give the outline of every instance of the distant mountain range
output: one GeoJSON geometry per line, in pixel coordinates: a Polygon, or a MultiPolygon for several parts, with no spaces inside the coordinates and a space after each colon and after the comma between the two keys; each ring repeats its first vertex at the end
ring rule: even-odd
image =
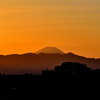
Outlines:
{"type": "Polygon", "coordinates": [[[100,59],[88,58],[81,56],[79,56],[70,52],[71,53],[66,53],[66,54],[64,53],[60,50],[54,47],[52,48],[50,47],[49,49],[48,46],[45,50],[45,48],[35,53],[28,53],[20,55],[16,54],[9,55],[3,56],[5,55],[0,55],[0,73],[2,73],[2,75],[5,71],[5,74],[23,74],[27,73],[31,74],[29,73],[36,74],[41,74],[41,71],[44,70],[48,69],[49,70],[53,70],[55,66],[60,65],[64,62],[79,62],[85,64],[87,64],[87,66],[93,69],[100,69],[100,59]]]}
{"type": "Polygon", "coordinates": [[[57,48],[55,47],[44,47],[44,48],[36,52],[36,54],[43,53],[52,53],[50,54],[55,53],[64,54],[64,52],[63,52],[57,48]]]}

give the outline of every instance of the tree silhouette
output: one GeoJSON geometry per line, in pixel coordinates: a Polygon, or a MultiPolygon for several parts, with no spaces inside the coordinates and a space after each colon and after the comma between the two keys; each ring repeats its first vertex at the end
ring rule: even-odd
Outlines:
{"type": "Polygon", "coordinates": [[[64,64],[63,62],[61,66],[57,66],[54,68],[57,74],[64,74],[62,75],[69,74],[86,74],[90,72],[91,70],[91,68],[88,68],[86,64],[83,64],[75,62],[65,62],[64,64]]]}

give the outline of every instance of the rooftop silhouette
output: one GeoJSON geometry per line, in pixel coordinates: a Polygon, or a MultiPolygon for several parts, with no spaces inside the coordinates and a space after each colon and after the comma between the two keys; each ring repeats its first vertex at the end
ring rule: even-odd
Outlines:
{"type": "Polygon", "coordinates": [[[91,100],[91,99],[95,100],[99,100],[100,98],[100,69],[96,70],[92,70],[89,68],[88,68],[86,64],[79,63],[75,62],[64,62],[59,66],[55,66],[54,70],[44,70],[42,71],[42,75],[24,74],[25,75],[5,75],[0,74],[0,91],[1,93],[0,100],[91,100]],[[15,98],[17,99],[14,99],[15,98]]]}

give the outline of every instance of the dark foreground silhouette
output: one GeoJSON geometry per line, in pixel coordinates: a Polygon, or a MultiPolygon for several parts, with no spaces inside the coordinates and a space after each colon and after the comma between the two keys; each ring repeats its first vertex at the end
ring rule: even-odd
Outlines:
{"type": "Polygon", "coordinates": [[[90,99],[99,100],[100,98],[100,69],[96,70],[92,70],[85,65],[87,64],[82,64],[74,62],[66,62],[61,65],[62,66],[57,66],[53,69],[55,70],[44,70],[42,71],[42,75],[34,75],[30,74],[20,75],[0,75],[0,92],[1,92],[0,96],[0,100],[92,100],[90,99]]]}

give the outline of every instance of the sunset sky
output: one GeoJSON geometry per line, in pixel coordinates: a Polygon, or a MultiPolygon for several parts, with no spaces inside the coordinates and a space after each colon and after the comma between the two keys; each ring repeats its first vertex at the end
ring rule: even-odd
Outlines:
{"type": "Polygon", "coordinates": [[[6,55],[15,53],[20,54],[31,52],[35,52],[42,48],[47,46],[54,47],[54,46],[60,49],[65,53],[72,52],[79,55],[83,56],[88,57],[100,58],[100,0],[0,0],[0,54],[6,55]]]}

